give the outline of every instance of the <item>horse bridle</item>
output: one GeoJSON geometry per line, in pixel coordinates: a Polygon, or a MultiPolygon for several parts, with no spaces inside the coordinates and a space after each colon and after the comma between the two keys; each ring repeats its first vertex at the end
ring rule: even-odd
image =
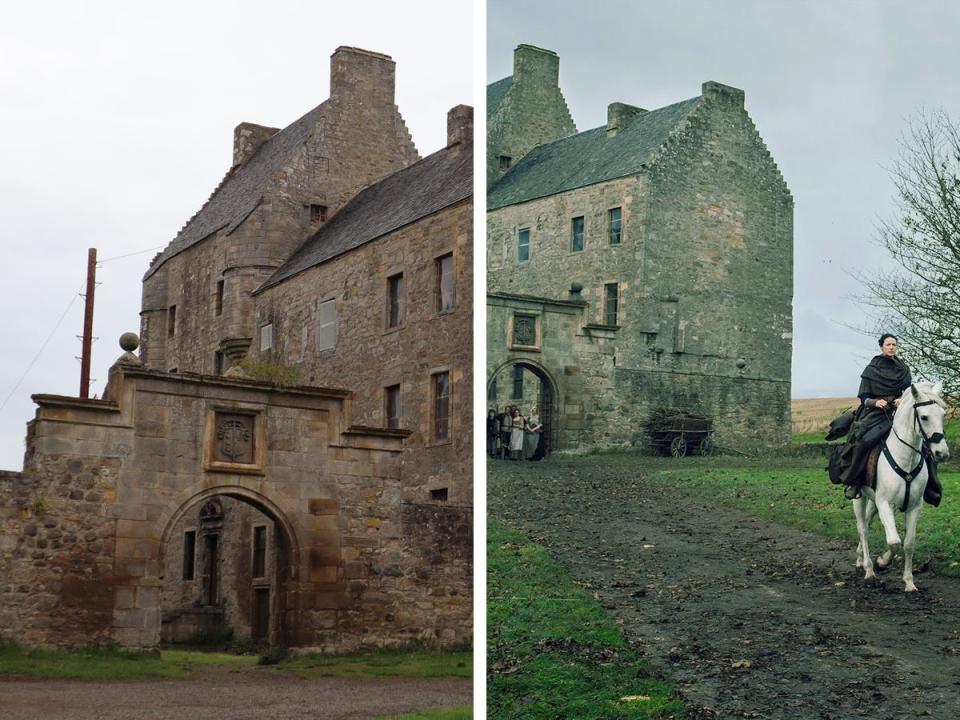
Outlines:
{"type": "Polygon", "coordinates": [[[900,467],[891,454],[885,440],[881,448],[884,456],[892,468],[906,483],[906,488],[902,505],[901,512],[906,512],[910,495],[910,488],[912,480],[918,476],[925,463],[925,451],[930,454],[929,445],[942,441],[945,437],[941,431],[928,436],[919,417],[917,408],[922,406],[936,404],[934,400],[927,400],[913,404],[913,410],[915,423],[919,429],[923,441],[921,444],[923,449],[916,448],[901,438],[894,427],[891,428],[895,436],[900,442],[909,447],[920,456],[918,465],[909,472],[900,467]]]}

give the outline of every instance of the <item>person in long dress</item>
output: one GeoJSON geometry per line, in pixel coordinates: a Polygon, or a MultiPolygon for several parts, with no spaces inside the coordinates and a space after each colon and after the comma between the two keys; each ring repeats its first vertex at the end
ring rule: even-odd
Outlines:
{"type": "Polygon", "coordinates": [[[524,459],[529,460],[540,459],[536,455],[541,439],[541,435],[542,425],[541,425],[537,406],[533,406],[527,420],[527,424],[524,441],[524,459]]]}
{"type": "Polygon", "coordinates": [[[526,424],[524,417],[520,414],[519,409],[514,406],[511,411],[511,417],[510,458],[512,460],[519,460],[523,451],[524,435],[524,431],[526,424]]]}

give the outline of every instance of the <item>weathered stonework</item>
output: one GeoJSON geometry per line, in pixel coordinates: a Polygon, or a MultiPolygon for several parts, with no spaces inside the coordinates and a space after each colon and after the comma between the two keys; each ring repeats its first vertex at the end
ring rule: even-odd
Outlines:
{"type": "MultiPolygon", "coordinates": [[[[658,408],[675,408],[712,417],[719,444],[775,447],[788,441],[792,324],[792,196],[743,106],[744,92],[708,81],[700,97],[657,112],[668,120],[615,102],[608,126],[553,145],[533,162],[562,162],[564,143],[580,143],[598,157],[604,146],[639,121],[663,137],[660,144],[620,148],[619,156],[636,152],[635,170],[611,178],[596,170],[596,180],[557,191],[522,162],[492,188],[487,226],[488,308],[487,362],[488,382],[518,361],[544,370],[557,397],[554,408],[556,448],[571,450],[642,445],[645,420],[658,408]],[[512,347],[511,324],[518,313],[539,317],[542,347],[512,347]],[[611,284],[617,291],[616,322],[609,322],[605,293],[611,284]],[[583,218],[583,249],[573,245],[573,218],[583,218]],[[611,243],[611,210],[619,215],[620,235],[611,243]]],[[[512,121],[519,123],[531,108],[513,108],[512,121]]],[[[636,143],[652,142],[634,131],[636,143]]]]}
{"type": "MultiPolygon", "coordinates": [[[[119,365],[113,368],[104,401],[35,395],[40,408],[31,426],[25,472],[0,476],[3,507],[0,607],[3,637],[32,645],[77,646],[110,641],[124,647],[154,647],[160,639],[162,599],[177,607],[189,596],[173,597],[164,575],[182,559],[181,532],[210,498],[229,498],[253,507],[277,528],[280,544],[271,565],[276,596],[270,640],[294,646],[342,649],[422,640],[464,643],[471,635],[465,618],[470,598],[470,538],[463,512],[446,519],[440,511],[400,502],[399,463],[403,433],[351,429],[345,393],[307,388],[280,389],[262,383],[186,375],[180,376],[119,365]],[[209,417],[221,407],[253,413],[264,426],[267,445],[264,467],[209,468],[209,417]],[[418,525],[408,538],[403,534],[412,516],[418,525]]],[[[221,584],[239,573],[229,570],[220,576],[221,584]]]]}

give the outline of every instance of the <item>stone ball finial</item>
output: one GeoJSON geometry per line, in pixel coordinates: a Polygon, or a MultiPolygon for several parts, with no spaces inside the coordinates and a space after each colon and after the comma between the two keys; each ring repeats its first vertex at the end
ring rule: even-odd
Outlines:
{"type": "Polygon", "coordinates": [[[119,339],[119,344],[122,349],[127,352],[133,352],[140,346],[140,340],[138,335],[132,332],[124,332],[119,339]]]}
{"type": "Polygon", "coordinates": [[[743,358],[737,358],[735,364],[738,369],[742,371],[746,366],[747,364],[746,360],[743,358]]]}

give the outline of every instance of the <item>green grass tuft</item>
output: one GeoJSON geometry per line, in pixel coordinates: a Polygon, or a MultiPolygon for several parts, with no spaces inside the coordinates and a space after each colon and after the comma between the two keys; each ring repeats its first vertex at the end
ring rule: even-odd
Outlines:
{"type": "Polygon", "coordinates": [[[682,706],[669,685],[650,677],[649,665],[625,643],[619,628],[587,590],[574,584],[562,567],[540,546],[532,543],[523,535],[493,522],[488,524],[488,594],[487,611],[488,633],[488,717],[492,720],[553,720],[560,717],[594,720],[610,719],[637,720],[681,717],[682,706]]]}
{"type": "Polygon", "coordinates": [[[311,653],[294,656],[288,660],[272,667],[284,672],[291,672],[303,678],[320,677],[387,677],[398,676],[428,678],[441,678],[445,677],[472,678],[472,651],[413,650],[402,648],[371,650],[353,653],[331,654],[311,653]]]}
{"type": "Polygon", "coordinates": [[[433,709],[425,710],[409,714],[379,716],[373,720],[471,720],[473,716],[471,706],[463,706],[461,707],[433,709]]]}

